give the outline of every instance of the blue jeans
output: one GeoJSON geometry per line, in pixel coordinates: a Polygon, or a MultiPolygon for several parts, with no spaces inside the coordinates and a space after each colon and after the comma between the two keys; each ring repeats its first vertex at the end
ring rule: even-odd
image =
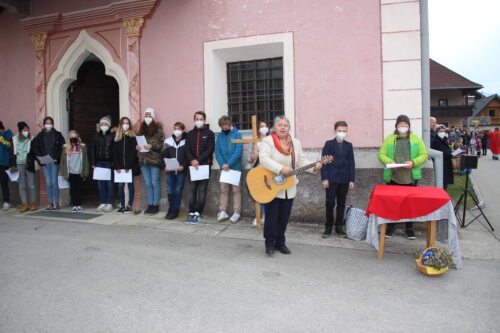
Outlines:
{"type": "Polygon", "coordinates": [[[128,206],[132,207],[133,205],[133,201],[135,193],[134,181],[133,179],[131,183],[120,183],[119,184],[119,198],[121,207],[125,208],[125,185],[127,184],[128,186],[128,206]]]}
{"type": "Polygon", "coordinates": [[[148,205],[152,205],[156,206],[159,205],[160,197],[160,185],[159,181],[160,175],[160,167],[154,166],[145,165],[141,167],[141,171],[146,185],[146,191],[147,195],[148,205]]]}
{"type": "Polygon", "coordinates": [[[175,174],[175,172],[167,173],[167,190],[168,194],[171,198],[171,202],[169,202],[169,208],[179,210],[180,208],[182,198],[183,186],[184,188],[186,173],[181,173],[175,174]]]}
{"type": "Polygon", "coordinates": [[[60,164],[50,163],[44,166],[43,169],[44,176],[46,183],[48,200],[49,204],[59,204],[59,189],[58,185],[59,165],[60,164]]]}
{"type": "MultiPolygon", "coordinates": [[[[113,202],[114,190],[114,184],[113,177],[114,179],[114,174],[113,170],[111,170],[111,180],[107,181],[108,180],[97,180],[98,189],[99,193],[99,199],[101,204],[112,204],[113,202]]],[[[96,163],[96,167],[112,169],[111,162],[99,162],[101,163],[96,163]]]]}

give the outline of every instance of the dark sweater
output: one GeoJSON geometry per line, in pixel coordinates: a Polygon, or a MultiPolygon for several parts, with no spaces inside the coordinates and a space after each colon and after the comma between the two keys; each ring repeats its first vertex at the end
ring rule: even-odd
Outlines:
{"type": "Polygon", "coordinates": [[[140,170],[138,160],[136,147],[137,141],[135,137],[131,137],[125,134],[120,141],[115,141],[113,147],[113,167],[115,170],[119,170],[123,169],[128,170],[132,169],[134,175],[140,175],[140,170]]]}
{"type": "Polygon", "coordinates": [[[352,144],[349,142],[344,140],[340,145],[335,138],[326,142],[322,151],[322,156],[331,155],[334,159],[332,163],[323,166],[321,170],[321,176],[322,180],[327,180],[334,183],[342,183],[346,184],[350,182],[354,182],[355,176],[355,164],[352,144]]]}
{"type": "Polygon", "coordinates": [[[65,143],[64,138],[60,132],[54,129],[48,132],[44,129],[33,139],[32,144],[33,150],[36,156],[43,156],[50,155],[50,157],[56,161],[56,164],[59,164],[62,152],[62,148],[65,143]],[[47,146],[50,142],[50,146],[47,146]]]}
{"type": "Polygon", "coordinates": [[[189,163],[194,160],[198,160],[200,165],[212,165],[214,149],[215,147],[215,135],[209,128],[205,126],[204,128],[200,129],[195,128],[189,132],[188,132],[186,140],[186,156],[189,163]]]}

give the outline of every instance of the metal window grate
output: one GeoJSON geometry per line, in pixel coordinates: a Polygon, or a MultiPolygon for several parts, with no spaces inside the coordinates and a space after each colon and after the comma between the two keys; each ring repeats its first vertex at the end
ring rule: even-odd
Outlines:
{"type": "Polygon", "coordinates": [[[283,70],[283,58],[275,58],[227,63],[228,107],[228,113],[235,125],[240,129],[251,129],[251,116],[256,114],[259,121],[264,120],[270,124],[276,116],[284,114],[283,70]]]}

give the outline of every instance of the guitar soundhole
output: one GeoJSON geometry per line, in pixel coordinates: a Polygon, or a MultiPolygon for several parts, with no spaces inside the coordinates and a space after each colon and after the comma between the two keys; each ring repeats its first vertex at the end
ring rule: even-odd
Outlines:
{"type": "Polygon", "coordinates": [[[286,179],[284,176],[280,174],[275,174],[277,175],[274,175],[273,179],[276,184],[281,185],[284,183],[285,183],[286,179]]]}

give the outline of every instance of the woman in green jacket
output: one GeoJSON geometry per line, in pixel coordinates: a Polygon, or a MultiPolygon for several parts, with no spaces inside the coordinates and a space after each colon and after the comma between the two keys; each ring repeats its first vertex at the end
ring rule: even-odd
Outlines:
{"type": "MultiPolygon", "coordinates": [[[[407,115],[401,115],[397,117],[395,128],[395,132],[387,137],[380,148],[378,157],[380,162],[385,165],[394,163],[407,165],[405,167],[392,169],[384,169],[383,180],[388,185],[411,186],[416,186],[418,182],[422,177],[422,171],[421,167],[425,164],[428,158],[427,150],[423,141],[419,136],[410,131],[410,121],[407,115]]],[[[406,228],[405,233],[408,239],[415,240],[415,234],[412,228],[412,223],[405,223],[406,228]]],[[[394,224],[389,224],[386,233],[386,237],[391,238],[395,228],[394,224]]]]}

